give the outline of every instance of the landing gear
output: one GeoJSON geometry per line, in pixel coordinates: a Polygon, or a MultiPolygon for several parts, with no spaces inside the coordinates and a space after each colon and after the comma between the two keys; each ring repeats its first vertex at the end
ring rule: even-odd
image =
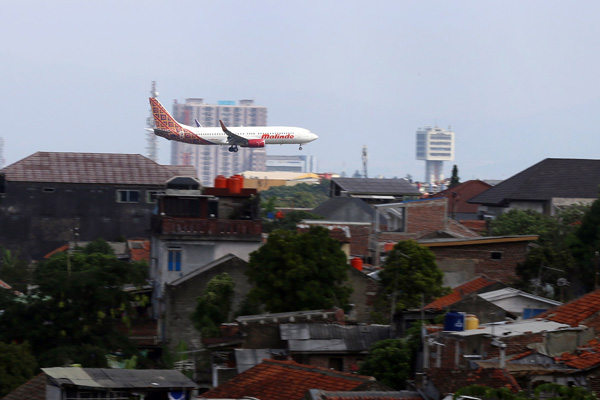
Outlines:
{"type": "Polygon", "coordinates": [[[228,150],[230,151],[228,152],[238,152],[238,147],[237,145],[234,145],[230,146],[228,150]]]}
{"type": "Polygon", "coordinates": [[[299,150],[302,150],[302,145],[300,145],[299,148],[299,150]]]}

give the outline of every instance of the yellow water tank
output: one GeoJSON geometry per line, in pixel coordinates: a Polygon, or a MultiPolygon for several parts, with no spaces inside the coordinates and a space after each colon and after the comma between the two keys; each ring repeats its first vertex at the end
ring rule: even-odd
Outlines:
{"type": "Polygon", "coordinates": [[[479,321],[477,317],[473,314],[467,314],[465,320],[466,330],[477,329],[478,329],[479,325],[479,321]]]}

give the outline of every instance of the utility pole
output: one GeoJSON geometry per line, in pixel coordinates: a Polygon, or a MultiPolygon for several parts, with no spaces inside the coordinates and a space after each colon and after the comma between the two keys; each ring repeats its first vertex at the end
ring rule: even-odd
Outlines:
{"type": "Polygon", "coordinates": [[[363,176],[364,178],[368,178],[367,167],[368,157],[367,150],[367,146],[365,145],[363,145],[362,153],[363,171],[363,176]]]}

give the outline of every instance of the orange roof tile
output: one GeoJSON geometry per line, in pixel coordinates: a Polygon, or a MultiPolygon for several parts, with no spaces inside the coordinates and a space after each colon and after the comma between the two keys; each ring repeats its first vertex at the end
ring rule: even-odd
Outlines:
{"type": "Polygon", "coordinates": [[[578,348],[575,352],[569,353],[565,353],[555,358],[556,361],[564,364],[572,368],[581,369],[586,369],[600,365],[600,343],[597,339],[593,339],[585,345],[578,348]]]}
{"type": "Polygon", "coordinates": [[[574,327],[576,327],[595,316],[600,310],[600,289],[589,293],[564,305],[552,309],[535,316],[538,318],[544,318],[555,322],[568,324],[574,327]]]}
{"type": "Polygon", "coordinates": [[[423,307],[423,309],[430,309],[440,311],[458,302],[466,295],[475,292],[493,284],[497,283],[497,282],[484,277],[479,277],[453,289],[451,293],[435,300],[429,304],[423,307]]]}
{"type": "Polygon", "coordinates": [[[516,380],[506,369],[492,368],[484,368],[480,367],[479,369],[466,371],[434,368],[430,368],[428,375],[437,389],[441,392],[448,393],[454,392],[462,387],[473,385],[484,385],[493,388],[499,388],[503,387],[507,388],[512,392],[517,392],[522,389],[516,380]]]}
{"type": "Polygon", "coordinates": [[[128,246],[130,253],[130,257],[132,261],[144,261],[142,260],[149,261],[150,259],[150,240],[128,240],[128,246]]]}
{"type": "Polygon", "coordinates": [[[245,396],[255,397],[264,400],[288,400],[301,399],[308,389],[318,389],[332,391],[348,391],[375,379],[371,377],[340,372],[318,367],[299,364],[292,361],[263,360],[261,364],[249,369],[217,387],[203,394],[201,398],[241,398],[245,396]]]}

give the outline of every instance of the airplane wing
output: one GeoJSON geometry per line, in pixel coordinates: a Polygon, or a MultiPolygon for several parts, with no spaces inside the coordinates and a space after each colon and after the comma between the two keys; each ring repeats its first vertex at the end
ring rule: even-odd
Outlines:
{"type": "Polygon", "coordinates": [[[227,134],[228,138],[227,142],[231,144],[242,145],[248,145],[248,139],[233,133],[227,129],[227,128],[221,120],[219,120],[222,129],[225,134],[227,134]]]}

